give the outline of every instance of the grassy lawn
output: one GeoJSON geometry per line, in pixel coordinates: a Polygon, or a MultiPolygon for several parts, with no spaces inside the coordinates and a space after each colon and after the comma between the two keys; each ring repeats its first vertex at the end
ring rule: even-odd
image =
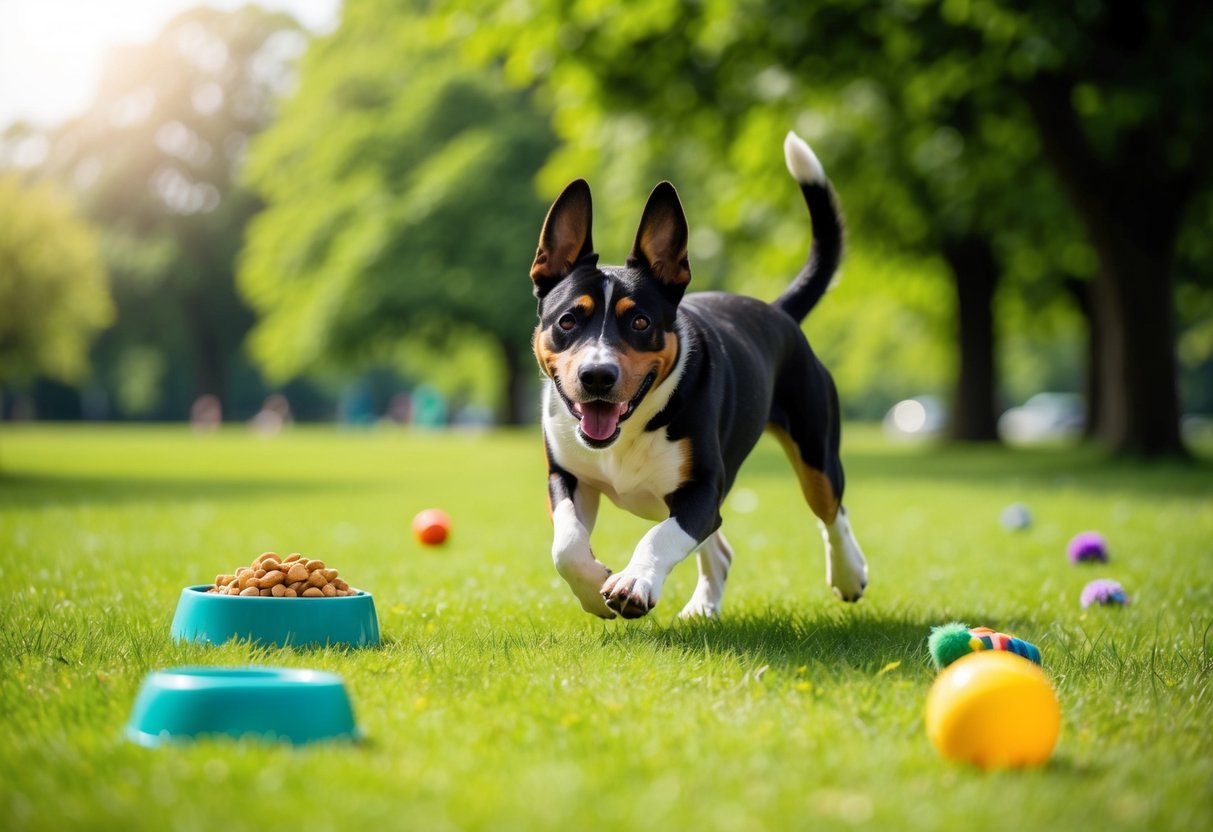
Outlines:
{"type": "MultiPolygon", "coordinates": [[[[835,601],[825,586],[820,536],[776,444],[765,439],[743,472],[724,522],[737,553],[721,622],[680,625],[672,620],[695,583],[692,561],[676,570],[653,617],[635,622],[601,622],[583,613],[550,564],[541,446],[535,431],[474,435],[299,429],[269,441],[237,429],[198,438],[183,428],[16,428],[0,426],[0,826],[9,829],[695,829],[1104,830],[1213,828],[1213,465],[1146,468],[1107,464],[1088,451],[923,450],[889,447],[869,428],[844,435],[851,517],[872,569],[868,596],[854,607],[835,601]],[[932,674],[924,646],[929,627],[954,618],[1014,633],[1039,645],[1063,705],[1062,735],[1052,761],[1041,770],[985,773],[938,759],[921,725],[932,674]],[[218,740],[146,751],[120,734],[141,679],[152,669],[188,664],[243,665],[252,663],[328,669],[344,676],[368,741],[297,748],[218,740]],[[171,643],[168,629],[181,587],[211,580],[268,549],[320,557],[375,597],[385,642],[379,649],[266,650],[235,643],[216,648],[171,643]],[[439,505],[454,517],[454,538],[442,549],[422,549],[407,531],[414,512],[439,505]],[[1090,528],[1105,532],[1113,555],[1107,567],[1071,567],[1063,554],[1070,535],[1090,528]],[[1116,577],[1136,600],[1126,609],[1081,610],[1078,592],[1094,577],[1116,577]],[[1018,534],[999,528],[1000,509],[1017,500],[1032,507],[1036,523],[1018,534]]],[[[600,558],[619,569],[646,525],[605,506],[595,539],[600,558]]]]}

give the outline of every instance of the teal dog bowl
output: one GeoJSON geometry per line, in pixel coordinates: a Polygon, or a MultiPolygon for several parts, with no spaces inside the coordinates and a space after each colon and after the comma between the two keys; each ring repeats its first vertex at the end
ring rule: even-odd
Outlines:
{"type": "Polygon", "coordinates": [[[174,639],[219,644],[234,638],[250,639],[258,644],[280,646],[349,645],[357,647],[374,646],[381,642],[372,594],[358,590],[357,594],[343,597],[308,598],[246,597],[207,592],[207,584],[183,588],[173,620],[171,634],[174,639]]]}
{"type": "Polygon", "coordinates": [[[338,675],[320,671],[280,668],[243,668],[181,667],[150,673],[142,683],[125,730],[127,739],[146,747],[207,736],[252,737],[274,741],[304,743],[322,740],[355,740],[360,738],[344,683],[338,675]]]}

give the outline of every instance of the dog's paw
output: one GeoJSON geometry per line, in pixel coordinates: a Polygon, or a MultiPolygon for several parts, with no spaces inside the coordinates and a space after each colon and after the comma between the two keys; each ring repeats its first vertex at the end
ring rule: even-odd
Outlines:
{"type": "Polygon", "coordinates": [[[843,546],[831,550],[827,559],[827,582],[836,596],[844,602],[855,602],[861,599],[868,584],[868,575],[867,564],[857,546],[843,546]]]}
{"type": "Polygon", "coordinates": [[[585,611],[606,620],[614,620],[617,616],[616,612],[611,609],[603,597],[596,592],[593,598],[580,598],[581,605],[585,611]]]}
{"type": "Polygon", "coordinates": [[[600,592],[603,582],[612,574],[610,569],[595,559],[588,549],[583,553],[577,552],[571,557],[562,552],[557,554],[555,558],[557,570],[569,585],[585,611],[604,619],[614,619],[617,615],[606,604],[600,592]]]}
{"type": "Polygon", "coordinates": [[[603,580],[609,578],[611,571],[595,561],[595,565],[601,568],[601,574],[597,574],[599,569],[591,570],[596,574],[588,575],[582,574],[578,579],[569,581],[584,610],[603,619],[611,620],[617,617],[616,612],[611,609],[600,591],[603,580]]]}
{"type": "Polygon", "coordinates": [[[842,601],[851,603],[859,601],[862,597],[867,585],[866,580],[854,585],[843,586],[833,585],[832,588],[833,593],[842,601]]]}
{"type": "Polygon", "coordinates": [[[657,591],[651,581],[647,578],[631,575],[626,571],[610,576],[602,585],[600,593],[607,607],[625,618],[632,619],[641,617],[649,613],[657,604],[657,591]]]}
{"type": "Polygon", "coordinates": [[[693,597],[680,612],[678,616],[680,620],[713,620],[719,617],[721,610],[720,605],[706,600],[693,597]]]}
{"type": "Polygon", "coordinates": [[[829,526],[822,525],[823,536],[826,547],[826,578],[835,595],[845,602],[856,602],[862,597],[868,584],[868,569],[866,560],[851,530],[846,513],[842,511],[838,516],[835,523],[829,526]]]}

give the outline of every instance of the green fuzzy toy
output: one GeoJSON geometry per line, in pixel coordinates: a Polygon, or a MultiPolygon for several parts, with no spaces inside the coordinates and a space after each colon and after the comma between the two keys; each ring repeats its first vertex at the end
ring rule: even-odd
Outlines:
{"type": "Polygon", "coordinates": [[[967,654],[984,650],[1000,650],[1017,654],[1039,665],[1042,660],[1038,648],[1029,642],[984,627],[970,628],[958,621],[933,628],[928,640],[929,651],[936,668],[940,670],[967,654]]]}

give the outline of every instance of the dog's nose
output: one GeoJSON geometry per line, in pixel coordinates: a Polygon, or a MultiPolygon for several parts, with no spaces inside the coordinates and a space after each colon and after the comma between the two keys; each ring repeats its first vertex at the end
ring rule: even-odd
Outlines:
{"type": "Polygon", "coordinates": [[[588,395],[604,397],[609,394],[619,378],[619,369],[617,365],[606,363],[584,364],[579,371],[579,379],[584,390],[588,395]]]}

